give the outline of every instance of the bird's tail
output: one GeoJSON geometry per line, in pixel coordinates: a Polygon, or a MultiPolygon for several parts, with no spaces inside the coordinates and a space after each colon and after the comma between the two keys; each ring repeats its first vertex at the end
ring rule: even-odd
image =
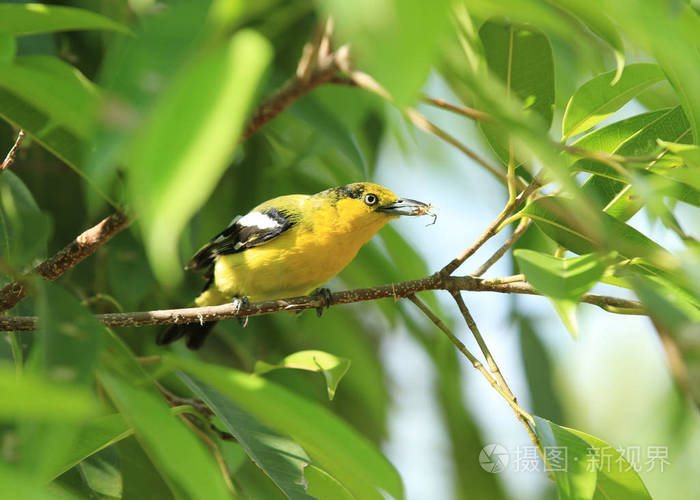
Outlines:
{"type": "Polygon", "coordinates": [[[202,346],[217,321],[208,321],[210,322],[183,324],[174,324],[159,333],[156,339],[157,345],[166,345],[176,341],[184,337],[186,345],[190,350],[197,350],[202,346]]]}

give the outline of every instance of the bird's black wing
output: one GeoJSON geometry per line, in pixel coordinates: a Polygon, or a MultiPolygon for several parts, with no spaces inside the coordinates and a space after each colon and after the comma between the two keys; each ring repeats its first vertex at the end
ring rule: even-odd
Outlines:
{"type": "Polygon", "coordinates": [[[252,212],[242,217],[240,216],[234,218],[230,225],[199,250],[192,258],[185,268],[198,270],[208,268],[212,265],[217,256],[240,252],[252,247],[262,244],[276,237],[293,226],[295,222],[287,212],[272,208],[267,210],[258,212],[252,212]]]}

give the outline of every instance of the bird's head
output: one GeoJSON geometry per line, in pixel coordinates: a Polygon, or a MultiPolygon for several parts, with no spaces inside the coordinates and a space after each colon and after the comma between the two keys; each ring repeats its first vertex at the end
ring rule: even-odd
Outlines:
{"type": "Polygon", "coordinates": [[[388,221],[401,215],[412,216],[423,215],[429,212],[429,205],[415,200],[401,198],[387,188],[380,185],[368,182],[358,182],[330,189],[324,193],[332,199],[339,213],[345,221],[357,225],[383,226],[388,221]]]}

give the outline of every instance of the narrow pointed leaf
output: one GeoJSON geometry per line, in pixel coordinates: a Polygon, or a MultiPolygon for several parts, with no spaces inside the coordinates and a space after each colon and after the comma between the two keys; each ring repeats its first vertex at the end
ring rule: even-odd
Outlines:
{"type": "Polygon", "coordinates": [[[263,470],[288,498],[295,500],[306,500],[315,498],[307,492],[303,484],[304,468],[311,461],[302,448],[295,442],[272,431],[262,425],[252,416],[235,403],[208,385],[198,381],[182,373],[178,373],[181,379],[199,396],[224,424],[227,431],[233,435],[254,463],[263,470]]]}
{"type": "Polygon", "coordinates": [[[72,7],[54,6],[36,3],[27,4],[10,4],[0,5],[0,32],[9,33],[13,35],[24,35],[62,31],[89,30],[112,30],[126,33],[130,31],[127,27],[102,15],[86,10],[72,7]]]}
{"type": "MultiPolygon", "coordinates": [[[[509,23],[496,20],[488,20],[480,27],[479,36],[483,45],[485,57],[490,73],[504,84],[509,98],[519,102],[525,110],[537,116],[537,124],[542,123],[547,130],[552,123],[554,100],[554,67],[552,49],[548,38],[540,31],[533,26],[509,23]]],[[[481,123],[481,128],[489,144],[504,164],[508,163],[510,156],[509,140],[503,131],[503,127],[481,123]]]]}
{"type": "Polygon", "coordinates": [[[582,85],[570,99],[565,112],[562,128],[562,134],[565,138],[584,132],[616,111],[648,87],[664,78],[664,74],[657,64],[640,63],[625,66],[621,76],[617,82],[613,84],[616,77],[617,71],[606,72],[595,77],[582,85]]]}
{"type": "Polygon", "coordinates": [[[260,377],[191,360],[169,357],[168,362],[213,387],[240,406],[267,426],[289,436],[302,446],[314,462],[338,480],[358,498],[375,499],[383,498],[380,489],[397,499],[404,498],[402,481],[396,470],[386,458],[372,445],[341,420],[319,405],[306,400],[260,377]]]}
{"type": "Polygon", "coordinates": [[[597,474],[595,467],[591,465],[591,453],[592,447],[582,438],[566,429],[540,417],[535,416],[537,434],[543,447],[548,469],[552,472],[557,488],[560,500],[591,500],[595,493],[597,474]]]}

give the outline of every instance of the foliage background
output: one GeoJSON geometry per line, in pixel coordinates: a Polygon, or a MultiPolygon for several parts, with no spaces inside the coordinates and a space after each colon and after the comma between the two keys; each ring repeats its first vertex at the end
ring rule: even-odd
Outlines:
{"type": "MultiPolygon", "coordinates": [[[[210,450],[175,416],[133,358],[163,354],[152,341],[160,327],[116,330],[114,337],[90,320],[88,313],[147,310],[187,305],[201,286],[200,277],[180,274],[180,263],[232,219],[260,201],[283,193],[312,192],[362,179],[379,181],[403,195],[434,203],[441,214],[435,226],[402,220],[383,230],[329,286],[334,290],[377,285],[422,277],[441,267],[475,239],[506,202],[508,189],[457,150],[415,128],[397,109],[410,104],[496,165],[509,158],[499,130],[418,103],[419,92],[485,110],[507,123],[520,157],[536,156],[534,165],[555,168],[559,154],[548,139],[559,140],[568,100],[585,81],[626,63],[657,63],[660,77],[650,76],[598,128],[645,112],[683,105],[669,129],[684,119],[693,133],[673,142],[698,143],[700,76],[697,5],[679,0],[597,2],[481,1],[423,3],[404,0],[219,2],[77,1],[53,3],[88,9],[120,24],[89,24],[103,29],[25,31],[7,15],[0,25],[0,144],[11,147],[20,123],[29,134],[13,167],[0,175],[3,222],[1,285],[39,259],[54,254],[76,235],[113,211],[106,199],[128,206],[140,219],[55,284],[34,282],[33,294],[10,314],[38,314],[44,323],[40,332],[11,334],[0,346],[0,383],[8,403],[2,411],[0,482],[17,499],[62,496],[139,498],[226,497],[225,486],[210,450]],[[384,85],[394,97],[394,105],[361,89],[330,85],[318,87],[236,148],[236,140],[252,109],[293,74],[303,47],[329,12],[336,18],[336,44],[351,42],[354,63],[384,85]],[[530,23],[546,35],[513,55],[522,76],[527,111],[499,104],[502,50],[478,29],[492,15],[530,23]],[[66,63],[61,67],[25,61],[48,55],[66,63]],[[17,376],[17,345],[25,360],[21,378],[17,376]],[[553,72],[543,55],[551,45],[553,72]],[[121,437],[133,427],[137,436],[121,437]]],[[[453,346],[407,304],[385,300],[330,308],[319,321],[312,313],[253,317],[247,329],[225,321],[197,356],[176,345],[172,363],[222,392],[227,382],[238,390],[226,404],[252,404],[254,388],[195,361],[251,372],[259,360],[271,363],[305,349],[323,350],[352,361],[331,402],[320,375],[299,370],[272,370],[264,379],[335,414],[389,457],[401,474],[408,498],[566,498],[543,473],[486,474],[477,461],[483,444],[498,442],[513,451],[530,443],[504,403],[458,355],[453,346]]],[[[694,498],[698,493],[692,465],[700,458],[700,431],[695,403],[672,373],[657,332],[645,317],[613,315],[589,306],[579,307],[579,340],[570,337],[545,298],[472,293],[466,299],[521,404],[542,418],[595,435],[616,446],[668,445],[671,465],[664,471],[639,472],[653,498],[694,498]]],[[[697,378],[698,223],[696,190],[682,202],[633,169],[632,181],[645,207],[628,222],[677,256],[664,270],[685,273],[689,285],[680,291],[631,281],[661,330],[681,346],[693,388],[697,378]]],[[[324,458],[312,446],[320,436],[303,441],[304,429],[321,428],[320,420],[303,420],[294,401],[286,408],[274,391],[261,396],[252,428],[262,421],[298,441],[270,440],[277,456],[301,455],[281,468],[300,472],[306,450],[320,473],[307,468],[312,496],[339,498],[340,486],[324,479],[327,472],[362,499],[378,493],[362,489],[370,477],[387,490],[396,484],[391,471],[353,436],[330,432],[320,448],[340,452],[324,458]]],[[[249,460],[241,446],[211,435],[241,498],[283,498],[282,492],[249,460]]],[[[533,225],[517,246],[554,254],[557,244],[533,225]]],[[[431,304],[476,351],[450,302],[425,294],[431,304]]],[[[172,393],[191,394],[182,379],[168,370],[146,365],[172,393]]],[[[491,273],[498,277],[519,271],[509,254],[491,273]]],[[[664,128],[641,147],[620,154],[651,155],[664,128]]],[[[633,298],[633,292],[599,283],[594,291],[633,298]]],[[[506,238],[500,235],[473,258],[480,263],[506,238]]],[[[601,249],[620,248],[614,234],[603,234],[601,249]]],[[[280,477],[289,496],[300,495],[293,479],[280,477]]],[[[683,168],[699,168],[691,159],[683,168]]]]}

